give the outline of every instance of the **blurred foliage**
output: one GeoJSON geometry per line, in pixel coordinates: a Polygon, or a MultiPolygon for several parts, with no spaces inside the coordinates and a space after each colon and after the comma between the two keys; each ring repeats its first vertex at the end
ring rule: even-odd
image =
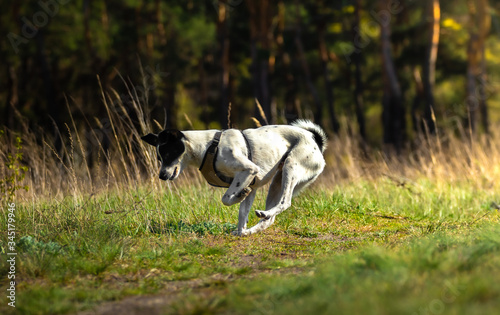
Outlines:
{"type": "MultiPolygon", "coordinates": [[[[0,167],[0,196],[7,198],[7,200],[12,200],[17,190],[23,189],[28,192],[29,186],[21,184],[25,177],[28,167],[23,164],[22,141],[20,137],[16,137],[15,150],[6,150],[7,152],[2,152],[0,156],[4,162],[0,167]],[[8,151],[14,152],[9,154],[8,151]]],[[[4,138],[4,131],[0,129],[0,139],[4,138]]]]}
{"type": "MultiPolygon", "coordinates": [[[[255,116],[254,91],[252,78],[251,27],[248,4],[242,0],[183,1],[179,0],[147,1],[35,0],[2,2],[0,28],[3,38],[0,55],[3,61],[0,67],[0,124],[14,130],[23,130],[23,119],[27,119],[29,127],[41,126],[50,131],[55,125],[60,128],[70,118],[66,103],[80,126],[85,129],[106,115],[97,76],[106,95],[113,89],[122,98],[128,96],[130,87],[148,94],[140,101],[149,118],[166,124],[165,113],[171,115],[170,122],[180,128],[226,127],[220,123],[227,114],[220,109],[221,95],[220,11],[222,5],[226,13],[225,25],[229,42],[229,100],[232,105],[231,121],[239,128],[253,126],[250,116],[255,116]]],[[[295,43],[298,26],[312,81],[322,102],[327,98],[318,43],[318,25],[324,22],[328,61],[327,70],[332,82],[335,111],[346,129],[356,124],[353,95],[354,78],[350,52],[353,46],[353,32],[359,32],[362,39],[362,71],[364,107],[369,143],[380,143],[382,130],[380,119],[382,94],[384,87],[380,51],[379,15],[386,9],[377,1],[361,1],[360,29],[354,29],[355,1],[309,0],[301,3],[288,1],[269,2],[271,26],[268,36],[270,41],[270,89],[278,123],[285,123],[286,73],[291,73],[296,81],[296,101],[301,107],[300,115],[310,119],[317,110],[324,112],[321,124],[331,129],[327,107],[316,108],[304,74],[295,43]],[[282,28],[278,8],[280,4],[285,10],[282,28]],[[292,61],[286,66],[281,57],[284,51],[292,61]]],[[[436,68],[435,109],[438,125],[451,128],[467,119],[465,81],[469,20],[467,2],[463,0],[457,2],[441,1],[441,34],[436,68]]],[[[425,56],[427,19],[426,10],[429,1],[398,0],[403,11],[389,15],[392,28],[393,54],[409,121],[410,109],[416,90],[413,72],[421,68],[425,56]]],[[[497,11],[500,7],[500,1],[491,1],[492,28],[486,43],[487,81],[478,87],[485,89],[492,123],[500,119],[500,100],[497,92],[500,72],[500,21],[497,11]]]]}
{"type": "Polygon", "coordinates": [[[38,241],[33,237],[28,235],[26,236],[22,236],[16,244],[18,248],[23,251],[28,253],[35,252],[44,251],[51,254],[56,254],[62,251],[62,246],[55,242],[50,241],[48,242],[38,241]]]}

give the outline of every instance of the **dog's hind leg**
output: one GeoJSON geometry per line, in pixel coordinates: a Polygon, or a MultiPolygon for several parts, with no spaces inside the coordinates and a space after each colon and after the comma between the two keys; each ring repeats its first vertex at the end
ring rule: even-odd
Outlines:
{"type": "Polygon", "coordinates": [[[248,235],[257,233],[266,229],[271,226],[274,222],[275,220],[275,216],[274,216],[269,219],[262,219],[255,225],[249,229],[245,230],[245,235],[248,235]]]}
{"type": "Polygon", "coordinates": [[[269,210],[276,206],[280,201],[281,195],[282,185],[282,181],[283,175],[282,168],[279,168],[274,177],[269,187],[269,191],[266,200],[266,210],[269,210]]]}
{"type": "MultiPolygon", "coordinates": [[[[273,218],[291,206],[291,201],[294,194],[314,180],[316,179],[323,169],[325,163],[308,163],[306,157],[306,161],[297,159],[297,154],[290,154],[288,158],[285,161],[283,166],[281,180],[281,191],[278,196],[274,191],[275,187],[271,187],[270,193],[266,205],[266,211],[256,210],[256,215],[265,220],[273,218]]],[[[279,177],[274,177],[272,186],[279,183],[279,177]]],[[[294,152],[298,152],[300,157],[301,150],[297,150],[294,152]]]]}
{"type": "Polygon", "coordinates": [[[233,232],[233,236],[234,235],[242,236],[250,234],[246,228],[248,220],[248,216],[254,200],[256,194],[256,190],[252,190],[245,200],[242,201],[239,208],[238,225],[237,230],[233,232]]]}
{"type": "Polygon", "coordinates": [[[285,161],[282,169],[275,176],[271,185],[269,194],[266,203],[266,211],[256,210],[255,212],[257,216],[263,219],[257,225],[251,228],[256,231],[254,232],[260,231],[270,226],[274,221],[275,216],[290,207],[294,189],[301,178],[302,170],[298,162],[290,155],[285,161]]]}
{"type": "MultiPolygon", "coordinates": [[[[239,217],[238,230],[233,232],[234,235],[245,236],[259,232],[266,229],[274,223],[274,217],[267,220],[265,219],[260,220],[258,224],[249,229],[246,229],[246,223],[248,220],[248,215],[250,210],[256,194],[256,190],[253,190],[247,198],[241,203],[239,213],[239,217]]],[[[266,209],[270,209],[274,207],[280,200],[281,195],[282,177],[282,172],[280,168],[274,177],[270,186],[268,195],[266,201],[266,209]]]]}
{"type": "MultiPolygon", "coordinates": [[[[269,188],[269,192],[266,201],[266,210],[269,210],[276,206],[281,200],[282,181],[283,175],[281,167],[274,176],[269,188]]],[[[262,231],[266,229],[274,223],[275,215],[269,219],[261,219],[256,225],[249,229],[245,231],[246,235],[253,234],[262,231]]]]}

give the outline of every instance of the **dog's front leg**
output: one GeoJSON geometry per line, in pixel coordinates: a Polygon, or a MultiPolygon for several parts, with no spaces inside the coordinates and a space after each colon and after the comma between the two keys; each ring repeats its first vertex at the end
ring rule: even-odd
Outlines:
{"type": "Polygon", "coordinates": [[[252,190],[249,186],[254,178],[259,172],[259,167],[250,161],[245,161],[243,165],[240,166],[241,171],[237,173],[230,186],[222,198],[223,203],[228,206],[233,205],[240,202],[246,198],[250,194],[252,190]]]}
{"type": "Polygon", "coordinates": [[[242,236],[249,235],[248,231],[246,227],[248,220],[249,213],[253,203],[256,194],[256,190],[253,190],[243,202],[241,202],[239,210],[237,230],[233,232],[233,235],[242,236]]]}

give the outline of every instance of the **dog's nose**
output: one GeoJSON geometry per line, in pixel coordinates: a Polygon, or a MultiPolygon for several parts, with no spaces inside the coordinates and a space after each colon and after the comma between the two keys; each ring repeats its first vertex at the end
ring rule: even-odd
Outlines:
{"type": "Polygon", "coordinates": [[[166,172],[162,172],[164,171],[160,172],[159,177],[160,179],[166,181],[168,178],[166,172]]]}

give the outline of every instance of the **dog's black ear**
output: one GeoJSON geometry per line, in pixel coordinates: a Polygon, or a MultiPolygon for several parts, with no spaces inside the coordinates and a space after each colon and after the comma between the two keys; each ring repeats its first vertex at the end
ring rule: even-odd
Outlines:
{"type": "Polygon", "coordinates": [[[141,137],[142,140],[149,144],[153,146],[157,146],[158,138],[159,137],[155,134],[150,133],[146,135],[141,137]]]}
{"type": "Polygon", "coordinates": [[[175,139],[179,140],[185,137],[183,133],[179,130],[175,129],[169,129],[168,131],[175,139]]]}
{"type": "Polygon", "coordinates": [[[164,130],[158,134],[158,142],[162,144],[165,143],[173,143],[178,141],[185,137],[183,133],[180,131],[176,129],[166,129],[164,130]]]}

